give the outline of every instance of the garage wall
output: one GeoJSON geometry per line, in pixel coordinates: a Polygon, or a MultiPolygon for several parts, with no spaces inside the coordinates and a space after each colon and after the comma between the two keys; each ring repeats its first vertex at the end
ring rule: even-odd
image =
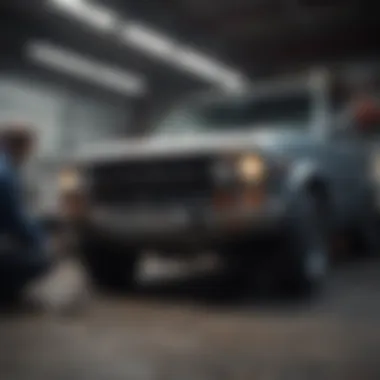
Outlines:
{"type": "Polygon", "coordinates": [[[100,97],[92,96],[88,93],[79,93],[71,88],[24,76],[0,77],[0,121],[27,121],[33,123],[39,131],[39,147],[36,159],[31,160],[25,174],[27,196],[32,212],[39,214],[47,214],[54,213],[57,207],[57,175],[63,159],[70,157],[85,143],[117,137],[128,134],[130,114],[126,106],[127,102],[123,99],[108,101],[100,97]]]}
{"type": "Polygon", "coordinates": [[[41,82],[36,79],[24,77],[2,77],[0,81],[0,121],[15,120],[26,120],[35,124],[40,133],[40,140],[39,151],[41,156],[48,157],[65,156],[72,153],[80,148],[81,144],[105,138],[115,137],[127,133],[129,121],[129,113],[126,107],[126,102],[122,99],[118,102],[114,101],[108,103],[102,99],[92,97],[87,94],[80,94],[70,89],[41,82]]]}

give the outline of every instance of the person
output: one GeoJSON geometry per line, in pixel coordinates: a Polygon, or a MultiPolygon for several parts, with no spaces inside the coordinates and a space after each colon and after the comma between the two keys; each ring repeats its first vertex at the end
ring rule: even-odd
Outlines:
{"type": "Polygon", "coordinates": [[[45,251],[45,238],[42,230],[36,221],[34,221],[27,215],[26,208],[22,200],[21,176],[20,172],[30,155],[34,146],[35,138],[31,127],[23,124],[9,124],[0,126],[0,302],[7,302],[16,300],[28,284],[33,280],[44,274],[50,267],[49,259],[45,251]]]}

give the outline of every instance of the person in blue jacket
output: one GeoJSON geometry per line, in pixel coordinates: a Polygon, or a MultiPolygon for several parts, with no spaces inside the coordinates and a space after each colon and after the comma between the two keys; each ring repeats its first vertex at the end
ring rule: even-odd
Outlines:
{"type": "Polygon", "coordinates": [[[23,125],[9,125],[0,127],[0,302],[14,300],[19,296],[26,285],[47,271],[50,265],[46,251],[44,234],[37,222],[33,220],[28,216],[23,200],[20,176],[20,170],[28,158],[34,146],[34,136],[31,128],[23,125]]]}

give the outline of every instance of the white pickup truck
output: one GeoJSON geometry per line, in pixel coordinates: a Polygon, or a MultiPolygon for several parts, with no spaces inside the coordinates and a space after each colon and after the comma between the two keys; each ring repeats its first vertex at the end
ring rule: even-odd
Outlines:
{"type": "Polygon", "coordinates": [[[244,283],[264,272],[270,275],[273,284],[300,289],[316,289],[323,284],[329,272],[331,259],[330,238],[339,232],[351,230],[351,236],[359,236],[369,249],[377,250],[376,227],[374,222],[375,192],[380,186],[380,156],[371,138],[358,128],[354,119],[345,120],[335,117],[340,109],[331,99],[328,86],[321,78],[307,81],[262,86],[241,94],[208,94],[195,98],[177,107],[145,137],[100,144],[82,152],[70,169],[61,174],[60,182],[68,224],[74,226],[85,264],[94,280],[102,286],[127,287],[133,285],[136,260],[144,249],[153,249],[166,255],[190,255],[203,249],[212,249],[220,253],[234,271],[236,280],[244,283]]]}

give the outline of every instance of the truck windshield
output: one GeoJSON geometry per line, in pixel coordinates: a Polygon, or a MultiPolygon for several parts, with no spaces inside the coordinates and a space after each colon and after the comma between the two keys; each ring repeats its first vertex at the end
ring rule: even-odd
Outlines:
{"type": "Polygon", "coordinates": [[[230,98],[223,100],[203,102],[202,104],[184,107],[173,111],[158,125],[156,132],[165,134],[180,133],[214,132],[250,129],[257,127],[296,128],[307,128],[310,122],[312,110],[312,101],[309,94],[303,93],[268,97],[240,98],[234,99],[230,98]]]}

